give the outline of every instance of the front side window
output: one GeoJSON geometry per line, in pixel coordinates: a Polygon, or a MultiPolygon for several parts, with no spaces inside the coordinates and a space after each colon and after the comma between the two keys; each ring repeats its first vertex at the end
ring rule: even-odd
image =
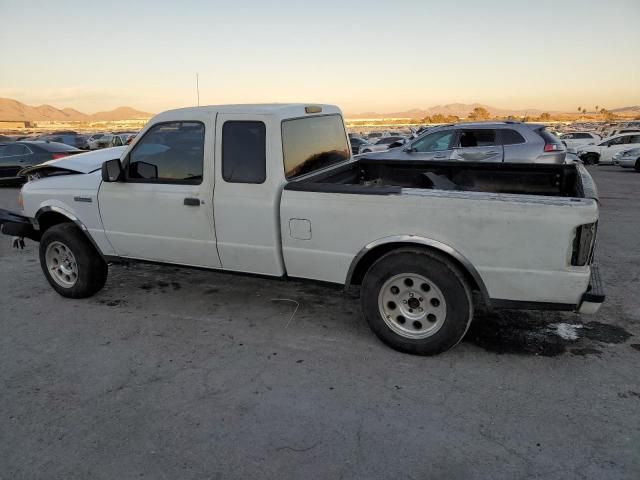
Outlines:
{"type": "Polygon", "coordinates": [[[223,124],[222,135],[222,175],[225,182],[240,183],[263,183],[266,179],[266,128],[264,123],[260,121],[228,121],[223,124]]]}
{"type": "Polygon", "coordinates": [[[306,117],[282,121],[282,135],[285,177],[289,179],[321,169],[349,159],[350,157],[348,140],[342,119],[340,115],[327,115],[323,116],[306,117]]]}
{"type": "Polygon", "coordinates": [[[127,179],[136,182],[197,184],[202,183],[204,154],[204,143],[205,127],[201,122],[179,121],[181,122],[169,122],[155,125],[141,138],[129,155],[129,161],[127,169],[127,179]]]}
{"type": "Polygon", "coordinates": [[[631,136],[628,143],[635,144],[636,144],[640,143],[640,135],[633,135],[635,136],[631,136]]]}
{"type": "Polygon", "coordinates": [[[447,150],[449,149],[454,132],[453,130],[447,130],[429,134],[413,143],[412,146],[413,151],[418,152],[433,152],[447,150]]]}

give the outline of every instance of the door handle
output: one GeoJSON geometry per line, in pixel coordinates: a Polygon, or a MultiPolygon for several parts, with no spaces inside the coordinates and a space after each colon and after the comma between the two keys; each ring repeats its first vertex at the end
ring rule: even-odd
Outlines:
{"type": "Polygon", "coordinates": [[[444,159],[448,157],[445,155],[436,155],[435,154],[434,159],[444,159]]]}
{"type": "Polygon", "coordinates": [[[186,197],[188,198],[184,198],[184,205],[189,206],[200,206],[200,201],[198,198],[194,198],[186,197]]]}

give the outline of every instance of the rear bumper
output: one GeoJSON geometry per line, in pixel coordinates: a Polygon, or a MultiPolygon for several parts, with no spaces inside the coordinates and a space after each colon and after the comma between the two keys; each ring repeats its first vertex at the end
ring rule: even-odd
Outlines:
{"type": "Polygon", "coordinates": [[[603,286],[599,272],[598,264],[593,264],[591,267],[591,276],[588,288],[586,292],[582,296],[581,302],[578,308],[578,312],[582,314],[596,314],[606,299],[603,286]]]}
{"type": "Polygon", "coordinates": [[[36,241],[40,241],[40,232],[34,228],[33,223],[30,218],[4,209],[0,209],[0,232],[8,236],[27,238],[36,241]]]}

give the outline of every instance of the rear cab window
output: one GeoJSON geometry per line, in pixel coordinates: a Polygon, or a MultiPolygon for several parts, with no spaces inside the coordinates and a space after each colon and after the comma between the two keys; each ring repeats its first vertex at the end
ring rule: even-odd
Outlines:
{"type": "Polygon", "coordinates": [[[350,159],[349,141],[340,114],[306,117],[286,120],[282,121],[282,133],[283,157],[285,176],[288,180],[346,161],[350,159]]]}

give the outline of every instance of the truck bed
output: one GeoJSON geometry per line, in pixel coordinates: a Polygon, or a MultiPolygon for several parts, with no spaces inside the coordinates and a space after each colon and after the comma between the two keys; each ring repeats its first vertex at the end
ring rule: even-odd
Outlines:
{"type": "Polygon", "coordinates": [[[402,193],[403,189],[424,189],[462,191],[581,198],[598,198],[594,182],[585,168],[580,164],[522,164],[442,161],[413,161],[368,159],[363,157],[332,169],[289,183],[285,188],[289,190],[342,193],[353,193],[385,195],[402,193]]]}

